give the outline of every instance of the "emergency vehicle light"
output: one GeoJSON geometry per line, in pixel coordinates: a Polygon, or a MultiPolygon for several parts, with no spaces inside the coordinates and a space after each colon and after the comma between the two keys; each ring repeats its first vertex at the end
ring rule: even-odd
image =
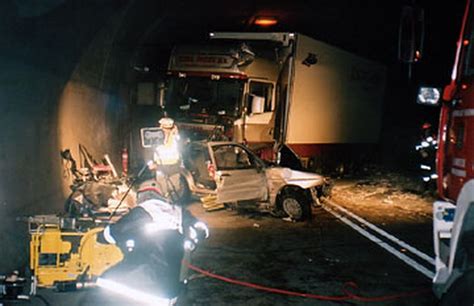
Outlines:
{"type": "Polygon", "coordinates": [[[417,103],[419,104],[435,106],[439,105],[439,103],[441,99],[441,90],[440,88],[430,87],[420,87],[418,91],[417,98],[417,103]]]}
{"type": "Polygon", "coordinates": [[[262,26],[272,26],[277,24],[278,22],[276,18],[274,17],[257,17],[254,22],[255,25],[262,26]]]}

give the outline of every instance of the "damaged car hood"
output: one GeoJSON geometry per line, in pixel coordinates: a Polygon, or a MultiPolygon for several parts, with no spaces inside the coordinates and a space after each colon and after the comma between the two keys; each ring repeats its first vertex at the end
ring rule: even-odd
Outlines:
{"type": "Polygon", "coordinates": [[[324,183],[324,178],[320,175],[313,173],[301,171],[293,170],[289,168],[279,167],[274,167],[266,169],[268,179],[278,181],[282,181],[286,184],[291,185],[295,185],[305,189],[316,186],[323,185],[324,183]]]}

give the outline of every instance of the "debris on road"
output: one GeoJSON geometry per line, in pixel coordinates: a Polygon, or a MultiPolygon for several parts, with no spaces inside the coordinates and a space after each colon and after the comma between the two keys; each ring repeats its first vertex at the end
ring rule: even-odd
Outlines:
{"type": "Polygon", "coordinates": [[[332,198],[337,202],[347,207],[355,207],[359,212],[363,211],[367,214],[379,218],[384,222],[384,218],[388,216],[404,218],[406,220],[415,220],[420,218],[427,219],[431,218],[432,212],[431,204],[434,199],[434,195],[425,192],[422,184],[417,177],[399,173],[377,170],[369,174],[362,178],[346,179],[341,179],[336,182],[333,189],[332,198]]]}
{"type": "Polygon", "coordinates": [[[207,211],[212,211],[219,210],[225,208],[225,207],[224,203],[217,203],[217,196],[215,195],[206,195],[208,196],[201,197],[200,200],[202,204],[202,207],[207,211]]]}

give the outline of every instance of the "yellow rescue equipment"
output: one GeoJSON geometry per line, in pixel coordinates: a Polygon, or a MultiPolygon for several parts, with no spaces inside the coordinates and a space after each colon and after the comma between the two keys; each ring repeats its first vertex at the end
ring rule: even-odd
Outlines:
{"type": "Polygon", "coordinates": [[[120,249],[114,245],[108,245],[97,243],[97,235],[104,229],[101,227],[95,227],[82,231],[70,227],[68,228],[64,227],[65,219],[53,216],[43,216],[41,217],[32,217],[29,221],[30,245],[30,268],[38,283],[38,287],[50,287],[59,285],[62,283],[94,281],[98,276],[102,275],[105,271],[119,262],[123,259],[123,255],[120,249]]]}

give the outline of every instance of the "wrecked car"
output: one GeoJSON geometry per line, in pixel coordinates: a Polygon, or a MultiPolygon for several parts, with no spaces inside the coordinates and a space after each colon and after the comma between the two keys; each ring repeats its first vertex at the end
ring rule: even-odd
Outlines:
{"type": "Polygon", "coordinates": [[[185,170],[183,173],[189,186],[190,191],[196,194],[214,194],[216,203],[243,205],[248,207],[249,203],[253,203],[254,207],[260,211],[267,212],[280,216],[284,216],[296,221],[302,221],[311,217],[311,205],[318,202],[321,197],[329,195],[331,185],[328,179],[320,175],[313,173],[293,170],[289,168],[275,166],[265,162],[258,157],[246,147],[240,144],[231,142],[192,142],[187,147],[184,157],[185,170]]]}
{"type": "Polygon", "coordinates": [[[125,213],[136,205],[135,194],[129,185],[125,178],[119,178],[109,158],[106,165],[97,163],[88,152],[84,146],[79,145],[81,158],[85,160],[84,167],[79,167],[76,161],[73,157],[69,149],[59,152],[65,163],[65,169],[67,176],[73,178],[72,183],[70,186],[71,192],[65,203],[65,211],[68,216],[76,218],[87,217],[100,218],[102,217],[107,218],[112,214],[120,215],[125,213]]]}

